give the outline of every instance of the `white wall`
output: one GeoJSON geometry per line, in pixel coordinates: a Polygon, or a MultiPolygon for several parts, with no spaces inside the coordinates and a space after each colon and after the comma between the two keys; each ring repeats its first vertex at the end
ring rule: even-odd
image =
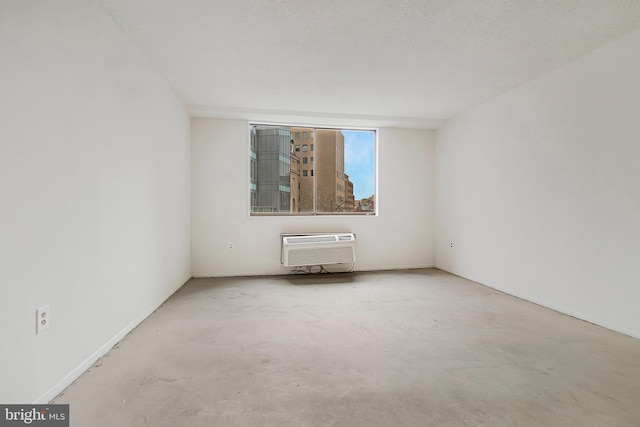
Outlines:
{"type": "Polygon", "coordinates": [[[635,32],[541,78],[463,114],[437,132],[436,162],[437,170],[436,263],[437,267],[627,334],[640,338],[640,261],[640,82],[640,32],[635,32]]]}
{"type": "Polygon", "coordinates": [[[192,273],[194,277],[244,275],[277,274],[284,272],[280,265],[280,233],[336,231],[352,231],[358,234],[356,270],[366,270],[429,267],[434,265],[433,241],[434,201],[434,136],[432,131],[409,130],[385,128],[379,130],[379,187],[376,196],[379,208],[379,217],[324,216],[312,217],[249,217],[249,126],[247,121],[237,120],[192,119],[192,273]],[[234,251],[227,250],[228,242],[234,242],[234,251]]]}
{"type": "Polygon", "coordinates": [[[189,119],[177,98],[138,55],[107,14],[86,0],[29,1],[0,1],[0,94],[0,343],[0,403],[44,402],[52,398],[190,277],[190,166],[189,119]],[[35,309],[50,303],[52,327],[43,333],[35,335],[35,309]]]}

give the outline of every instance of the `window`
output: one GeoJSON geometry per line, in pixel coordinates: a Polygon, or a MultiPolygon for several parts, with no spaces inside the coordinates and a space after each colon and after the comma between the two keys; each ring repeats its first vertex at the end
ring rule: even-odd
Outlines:
{"type": "Polygon", "coordinates": [[[376,158],[376,130],[357,130],[250,124],[250,207],[252,215],[305,214],[309,215],[340,214],[370,215],[376,213],[376,158]],[[313,152],[314,156],[301,156],[297,153],[313,152]],[[304,144],[297,143],[301,135],[304,144]]]}

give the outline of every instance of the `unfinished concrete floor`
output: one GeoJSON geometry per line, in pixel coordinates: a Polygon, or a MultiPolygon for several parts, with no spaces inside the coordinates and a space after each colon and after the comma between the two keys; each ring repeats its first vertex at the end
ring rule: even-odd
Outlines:
{"type": "Polygon", "coordinates": [[[636,426],[640,425],[640,341],[518,299],[447,273],[431,269],[390,272],[275,277],[192,279],[85,374],[53,401],[70,404],[72,427],[120,426],[636,426]]]}

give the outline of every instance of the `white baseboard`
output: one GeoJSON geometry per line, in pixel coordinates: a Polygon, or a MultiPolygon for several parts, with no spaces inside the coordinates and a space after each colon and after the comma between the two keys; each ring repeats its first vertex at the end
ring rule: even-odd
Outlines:
{"type": "Polygon", "coordinates": [[[446,272],[466,279],[518,298],[555,311],[598,326],[629,336],[633,338],[640,339],[640,332],[622,328],[609,322],[584,313],[569,309],[546,300],[542,299],[507,288],[499,287],[487,284],[473,278],[452,272],[436,266],[436,268],[446,272]]]}
{"type": "Polygon", "coordinates": [[[96,361],[110,350],[129,333],[159,307],[164,303],[166,299],[156,304],[146,310],[110,339],[101,347],[70,372],[51,388],[36,400],[33,404],[47,404],[77,379],[88,369],[95,364],[96,361]]]}

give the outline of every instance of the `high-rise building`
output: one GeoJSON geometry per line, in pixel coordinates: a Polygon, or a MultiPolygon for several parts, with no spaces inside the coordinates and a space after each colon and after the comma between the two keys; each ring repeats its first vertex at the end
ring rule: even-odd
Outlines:
{"type": "MultiPolygon", "coordinates": [[[[290,128],[291,137],[294,142],[294,153],[301,158],[300,167],[301,171],[300,180],[300,207],[302,212],[311,212],[314,208],[314,181],[315,187],[316,212],[341,212],[353,210],[353,204],[347,200],[348,188],[348,179],[344,172],[344,136],[339,130],[302,128],[290,128]]],[[[351,193],[354,187],[351,182],[351,193]]]]}
{"type": "Polygon", "coordinates": [[[316,130],[317,167],[316,188],[316,201],[317,205],[316,210],[319,212],[343,212],[345,209],[345,185],[344,162],[344,137],[339,130],[324,130],[316,130]]]}
{"type": "Polygon", "coordinates": [[[291,212],[300,212],[300,190],[301,186],[300,177],[300,157],[294,152],[294,148],[293,139],[290,142],[290,194],[291,200],[290,202],[291,212]]]}
{"type": "Polygon", "coordinates": [[[314,147],[314,128],[303,128],[297,127],[290,129],[290,135],[293,142],[293,155],[297,156],[299,160],[299,212],[313,212],[314,208],[314,193],[313,178],[316,167],[314,165],[315,152],[314,147]]]}
{"type": "Polygon", "coordinates": [[[288,128],[265,126],[251,126],[251,179],[250,183],[251,189],[251,212],[291,212],[293,204],[298,188],[292,197],[291,180],[291,136],[288,128]]]}

